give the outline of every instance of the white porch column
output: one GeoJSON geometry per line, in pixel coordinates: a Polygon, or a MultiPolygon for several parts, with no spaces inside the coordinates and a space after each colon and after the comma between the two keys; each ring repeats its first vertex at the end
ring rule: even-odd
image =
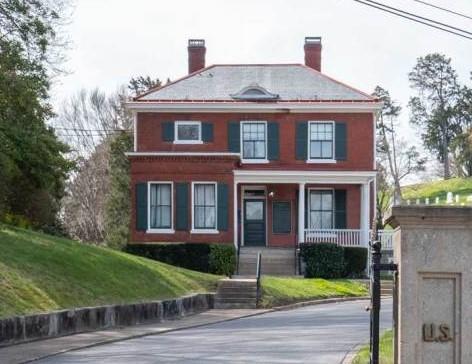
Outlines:
{"type": "Polygon", "coordinates": [[[299,185],[298,206],[298,240],[299,244],[304,242],[305,228],[305,183],[300,183],[299,185]]]}
{"type": "Polygon", "coordinates": [[[370,182],[361,185],[361,209],[360,218],[361,240],[361,245],[368,246],[369,236],[369,231],[370,209],[370,182]]]}
{"type": "Polygon", "coordinates": [[[238,186],[237,182],[234,182],[233,189],[233,223],[234,245],[237,251],[238,245],[238,202],[237,204],[238,198],[238,186]]]}

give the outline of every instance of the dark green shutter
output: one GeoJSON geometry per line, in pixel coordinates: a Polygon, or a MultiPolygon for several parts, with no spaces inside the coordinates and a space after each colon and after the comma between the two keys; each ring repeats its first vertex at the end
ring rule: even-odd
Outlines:
{"type": "Polygon", "coordinates": [[[306,122],[298,122],[296,125],[296,141],[295,149],[296,159],[299,160],[307,160],[307,156],[308,134],[308,123],[306,122]]]}
{"type": "Polygon", "coordinates": [[[339,190],[335,190],[335,197],[334,195],[335,203],[335,228],[338,229],[345,229],[347,225],[346,216],[346,201],[347,191],[345,190],[337,189],[339,190]]]}
{"type": "Polygon", "coordinates": [[[174,141],[174,123],[172,122],[163,122],[162,125],[162,139],[163,141],[172,142],[174,141]]]}
{"type": "Polygon", "coordinates": [[[135,185],[136,201],[136,230],[141,231],[146,231],[148,226],[148,220],[147,216],[148,212],[148,196],[147,183],[138,183],[135,185]]]}
{"type": "Polygon", "coordinates": [[[228,150],[231,152],[239,153],[240,151],[240,123],[238,122],[229,122],[228,125],[228,150]]]}
{"type": "Polygon", "coordinates": [[[268,160],[278,160],[279,158],[279,124],[275,122],[271,122],[267,124],[268,134],[268,160]]]}
{"type": "Polygon", "coordinates": [[[273,214],[272,219],[273,229],[272,227],[274,233],[291,233],[291,206],[290,202],[273,202],[273,214]]]}
{"type": "Polygon", "coordinates": [[[213,124],[211,123],[206,122],[202,123],[202,141],[205,142],[212,142],[213,140],[213,124]]]}
{"type": "Polygon", "coordinates": [[[335,127],[335,159],[338,160],[346,160],[347,158],[347,128],[346,123],[340,122],[336,122],[335,127]]]}
{"type": "Polygon", "coordinates": [[[189,202],[189,183],[176,183],[176,215],[175,230],[188,230],[189,202]]]}
{"type": "Polygon", "coordinates": [[[227,231],[228,229],[228,185],[225,183],[218,183],[217,192],[217,223],[219,231],[227,231]]]}

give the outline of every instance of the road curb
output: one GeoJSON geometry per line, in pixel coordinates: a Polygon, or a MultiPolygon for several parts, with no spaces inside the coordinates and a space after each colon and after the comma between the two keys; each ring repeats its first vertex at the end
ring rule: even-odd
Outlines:
{"type": "Polygon", "coordinates": [[[333,303],[338,303],[354,301],[364,301],[371,298],[369,297],[363,296],[361,297],[344,297],[323,299],[300,302],[267,309],[261,309],[261,312],[258,312],[220,320],[212,322],[203,323],[165,330],[158,332],[145,332],[140,334],[136,334],[125,337],[112,339],[108,339],[79,347],[77,347],[66,349],[49,354],[36,357],[23,362],[24,363],[29,363],[48,358],[67,353],[84,349],[91,348],[114,343],[143,337],[158,335],[189,329],[227,322],[245,318],[257,316],[269,313],[300,308],[309,306],[333,303]]]}
{"type": "Polygon", "coordinates": [[[363,346],[367,344],[368,343],[364,343],[362,344],[358,344],[353,347],[346,355],[342,361],[341,364],[352,364],[353,361],[359,351],[363,346]]]}

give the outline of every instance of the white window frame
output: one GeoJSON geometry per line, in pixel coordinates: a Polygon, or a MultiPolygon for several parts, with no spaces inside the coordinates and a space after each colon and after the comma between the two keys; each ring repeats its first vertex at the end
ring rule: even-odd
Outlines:
{"type": "Polygon", "coordinates": [[[324,187],[309,187],[308,189],[308,193],[306,197],[306,207],[307,225],[307,229],[311,229],[311,215],[310,196],[312,191],[331,191],[332,197],[332,228],[326,230],[331,230],[335,229],[336,223],[335,216],[336,218],[335,209],[335,190],[334,188],[324,187]]]}
{"type": "Polygon", "coordinates": [[[307,163],[335,163],[337,162],[335,158],[335,123],[334,121],[324,120],[320,120],[318,121],[310,121],[308,122],[307,145],[307,163]],[[330,159],[325,159],[311,158],[311,126],[317,124],[331,124],[332,126],[332,133],[333,137],[332,142],[332,158],[330,159]]]}
{"type": "Polygon", "coordinates": [[[170,234],[175,233],[174,226],[174,187],[173,181],[149,181],[147,185],[147,227],[148,227],[146,232],[149,233],[170,234]],[[150,225],[151,208],[150,197],[150,193],[151,185],[155,184],[166,184],[171,186],[171,228],[151,228],[150,225]]]}
{"type": "Polygon", "coordinates": [[[240,148],[241,162],[243,163],[250,164],[254,164],[269,163],[268,156],[268,138],[267,121],[261,120],[246,120],[240,122],[240,148]],[[265,134],[265,158],[253,159],[245,159],[244,156],[244,152],[243,145],[244,147],[243,133],[244,125],[246,124],[264,124],[265,134]]]}
{"type": "Polygon", "coordinates": [[[203,144],[202,137],[202,125],[200,121],[175,121],[174,124],[174,144],[203,144]],[[198,140],[179,140],[178,137],[178,130],[179,126],[186,126],[184,125],[198,126],[198,140]]]}
{"type": "Polygon", "coordinates": [[[219,234],[218,227],[218,193],[217,182],[213,181],[195,181],[191,183],[191,213],[192,223],[191,234],[219,234]],[[195,194],[195,185],[200,185],[203,184],[207,185],[210,184],[214,185],[215,191],[215,228],[211,229],[195,228],[195,208],[194,204],[195,194]]]}

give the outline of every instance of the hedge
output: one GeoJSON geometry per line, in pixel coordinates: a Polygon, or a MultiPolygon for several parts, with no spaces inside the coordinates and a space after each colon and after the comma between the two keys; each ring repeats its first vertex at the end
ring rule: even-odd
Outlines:
{"type": "Polygon", "coordinates": [[[365,275],[365,271],[367,266],[367,262],[368,252],[367,248],[361,247],[344,247],[344,259],[345,265],[344,276],[352,278],[359,278],[365,275]]]}
{"type": "Polygon", "coordinates": [[[128,253],[145,257],[167,263],[172,265],[202,272],[225,275],[229,276],[234,273],[236,265],[235,254],[235,250],[233,245],[197,243],[187,243],[183,244],[128,244],[124,250],[128,253]]]}
{"type": "Polygon", "coordinates": [[[347,277],[358,277],[362,276],[366,267],[367,259],[367,249],[362,247],[344,247],[331,243],[319,243],[315,244],[305,244],[301,246],[300,255],[305,263],[305,277],[310,278],[320,278],[331,279],[347,277]]]}

